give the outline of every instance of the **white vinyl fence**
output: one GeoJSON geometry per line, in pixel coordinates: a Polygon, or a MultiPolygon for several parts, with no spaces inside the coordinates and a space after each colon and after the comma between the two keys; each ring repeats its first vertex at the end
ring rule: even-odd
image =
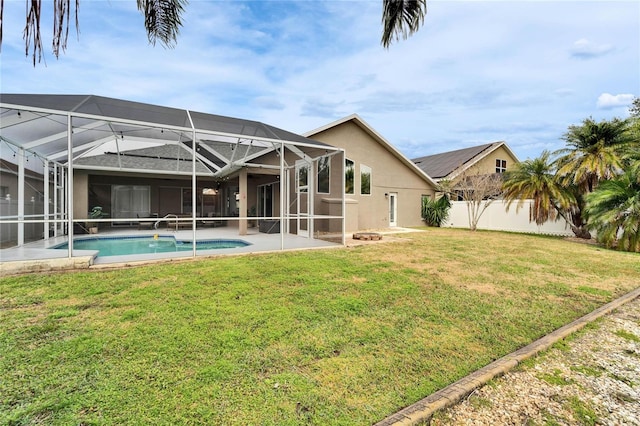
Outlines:
{"type": "MultiPolygon", "coordinates": [[[[503,200],[495,200],[489,205],[480,218],[476,228],[486,230],[495,230],[515,232],[565,236],[573,236],[570,226],[561,218],[554,222],[548,222],[540,226],[535,223],[529,221],[533,200],[525,200],[516,214],[517,201],[512,203],[508,212],[506,210],[506,202],[503,200]]],[[[448,220],[441,226],[446,227],[469,228],[467,205],[465,201],[453,201],[448,220]]]]}

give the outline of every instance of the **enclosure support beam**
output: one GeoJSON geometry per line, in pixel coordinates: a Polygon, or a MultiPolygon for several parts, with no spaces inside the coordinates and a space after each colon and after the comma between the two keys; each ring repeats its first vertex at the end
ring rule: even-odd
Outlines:
{"type": "Polygon", "coordinates": [[[288,232],[288,226],[285,225],[285,210],[288,203],[288,194],[286,191],[285,179],[284,156],[284,149],[285,147],[283,141],[280,144],[280,226],[281,250],[284,250],[284,240],[285,232],[288,232]]]}
{"type": "Polygon", "coordinates": [[[66,183],[66,189],[65,206],[68,217],[68,221],[67,223],[68,227],[67,231],[68,237],[68,258],[73,258],[73,252],[74,219],[73,208],[73,165],[72,122],[72,118],[71,114],[67,114],[67,161],[68,159],[67,165],[68,169],[66,183]]]}
{"type": "Polygon", "coordinates": [[[44,228],[43,232],[44,234],[44,239],[47,240],[49,239],[49,225],[50,227],[49,216],[50,213],[49,208],[49,200],[50,194],[49,187],[50,183],[49,178],[49,161],[44,159],[43,170],[44,181],[43,196],[44,200],[43,201],[44,228]]]}
{"type": "Polygon", "coordinates": [[[19,148],[18,163],[18,204],[17,208],[18,220],[19,221],[17,229],[17,245],[20,246],[24,245],[24,207],[25,189],[24,185],[25,181],[25,151],[23,148],[19,148]]]}
{"type": "Polygon", "coordinates": [[[240,169],[239,178],[239,215],[241,219],[239,221],[239,235],[246,235],[248,226],[246,217],[248,209],[247,196],[247,168],[240,169]]]}
{"type": "MultiPolygon", "coordinates": [[[[196,154],[197,150],[196,143],[197,145],[195,127],[192,132],[192,242],[193,240],[192,249],[192,256],[196,258],[197,252],[197,243],[196,239],[197,233],[196,227],[197,205],[196,206],[197,196],[196,192],[197,190],[196,167],[196,154]]],[[[192,125],[193,128],[193,122],[192,125]]]]}

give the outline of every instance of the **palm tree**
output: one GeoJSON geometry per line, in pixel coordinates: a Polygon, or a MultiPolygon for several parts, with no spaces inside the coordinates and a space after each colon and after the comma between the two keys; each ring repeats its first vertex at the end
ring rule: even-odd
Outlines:
{"type": "Polygon", "coordinates": [[[608,247],[616,246],[620,250],[640,252],[640,161],[636,161],[622,174],[611,180],[603,182],[598,186],[597,190],[586,197],[586,210],[589,215],[589,225],[597,231],[597,238],[608,247]]]}
{"type": "MultiPolygon", "coordinates": [[[[182,21],[181,17],[188,0],[137,0],[138,9],[144,14],[145,27],[150,42],[154,45],[158,40],[166,47],[172,47],[177,40],[182,21]]],[[[427,11],[426,0],[383,0],[383,12],[382,16],[383,32],[381,43],[387,49],[393,40],[405,39],[419,30],[422,24],[427,11]]],[[[24,30],[25,50],[28,54],[32,48],[33,65],[42,60],[42,41],[40,29],[41,1],[26,0],[26,25],[24,30]]],[[[60,49],[66,50],[71,10],[71,0],[53,0],[53,13],[54,17],[53,32],[53,51],[55,58],[59,57],[60,49]]],[[[0,48],[2,43],[4,0],[0,0],[0,48]]],[[[79,36],[78,13],[80,0],[74,0],[74,13],[76,30],[79,36]]]]}
{"type": "Polygon", "coordinates": [[[572,190],[562,185],[556,177],[555,169],[550,152],[545,150],[538,158],[528,160],[518,163],[511,169],[505,173],[503,184],[503,196],[507,201],[507,211],[515,200],[518,200],[516,211],[520,209],[526,199],[533,199],[533,208],[530,214],[530,221],[534,221],[539,225],[551,220],[557,220],[558,216],[563,217],[570,225],[575,235],[584,238],[591,238],[581,218],[575,216],[576,197],[572,190]]]}
{"type": "Polygon", "coordinates": [[[393,40],[397,40],[401,37],[404,39],[417,32],[423,23],[427,10],[426,0],[383,0],[383,13],[382,17],[383,31],[381,42],[384,47],[388,48],[393,40]]]}
{"type": "MultiPolygon", "coordinates": [[[[150,42],[155,45],[158,40],[166,47],[172,47],[176,41],[182,23],[181,16],[188,0],[137,0],[138,9],[144,14],[145,27],[150,42]]],[[[25,50],[28,54],[32,48],[33,65],[36,65],[36,57],[39,63],[42,58],[42,39],[40,29],[40,22],[42,2],[26,0],[26,24],[23,35],[25,42],[25,50]]],[[[70,18],[72,9],[71,4],[72,0],[53,0],[53,14],[54,18],[52,47],[55,58],[59,57],[60,49],[66,50],[70,18]]],[[[74,0],[74,13],[76,30],[79,36],[79,24],[78,13],[80,0],[74,0]]],[[[0,0],[0,47],[2,42],[4,0],[0,0]]]]}
{"type": "Polygon", "coordinates": [[[558,151],[554,154],[563,155],[557,160],[558,174],[565,186],[574,185],[583,193],[592,193],[600,181],[611,179],[623,171],[622,156],[633,139],[629,131],[630,121],[616,118],[610,121],[595,122],[591,117],[583,121],[582,125],[570,126],[568,131],[563,138],[569,147],[558,151]]]}

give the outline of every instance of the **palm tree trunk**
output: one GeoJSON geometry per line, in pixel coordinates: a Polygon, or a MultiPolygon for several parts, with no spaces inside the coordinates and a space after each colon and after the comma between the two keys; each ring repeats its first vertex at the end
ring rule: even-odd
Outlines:
{"type": "Polygon", "coordinates": [[[591,235],[588,229],[587,230],[584,226],[578,227],[574,225],[571,225],[571,228],[574,234],[577,238],[586,239],[591,239],[591,235]]]}
{"type": "Polygon", "coordinates": [[[562,208],[559,208],[556,204],[554,207],[558,213],[570,226],[572,231],[577,238],[586,239],[591,239],[592,237],[588,229],[587,230],[586,224],[582,223],[582,219],[581,216],[577,216],[571,215],[571,220],[568,218],[562,208]],[[574,222],[578,222],[577,224],[574,222]]]}

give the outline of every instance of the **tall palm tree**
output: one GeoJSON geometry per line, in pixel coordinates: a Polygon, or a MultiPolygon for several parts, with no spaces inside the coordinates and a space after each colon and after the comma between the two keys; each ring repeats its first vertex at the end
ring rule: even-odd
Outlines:
{"type": "Polygon", "coordinates": [[[526,199],[533,199],[533,207],[530,213],[530,221],[534,221],[539,225],[551,220],[556,220],[558,216],[563,217],[570,225],[575,235],[584,238],[590,238],[590,235],[580,217],[575,217],[575,208],[576,200],[575,195],[571,189],[564,186],[558,181],[554,164],[551,158],[551,153],[545,150],[538,158],[526,160],[517,164],[511,169],[505,173],[503,184],[503,196],[507,201],[507,211],[514,201],[518,200],[516,211],[520,209],[526,199]]]}
{"type": "Polygon", "coordinates": [[[640,161],[636,161],[622,174],[611,180],[602,182],[595,191],[586,197],[586,210],[589,215],[589,225],[597,231],[597,238],[609,247],[615,246],[621,250],[640,252],[640,161]]]}
{"type": "Polygon", "coordinates": [[[558,174],[565,185],[575,185],[583,193],[592,193],[600,181],[611,179],[623,171],[622,157],[633,139],[629,131],[630,121],[616,118],[610,121],[605,120],[598,122],[588,117],[581,125],[571,126],[563,138],[569,147],[556,151],[556,155],[563,155],[557,159],[558,174]]]}
{"type": "Polygon", "coordinates": [[[405,39],[417,32],[423,23],[427,10],[427,5],[426,0],[383,0],[383,12],[382,16],[383,30],[381,42],[384,47],[388,48],[393,41],[401,38],[405,39]]]}

